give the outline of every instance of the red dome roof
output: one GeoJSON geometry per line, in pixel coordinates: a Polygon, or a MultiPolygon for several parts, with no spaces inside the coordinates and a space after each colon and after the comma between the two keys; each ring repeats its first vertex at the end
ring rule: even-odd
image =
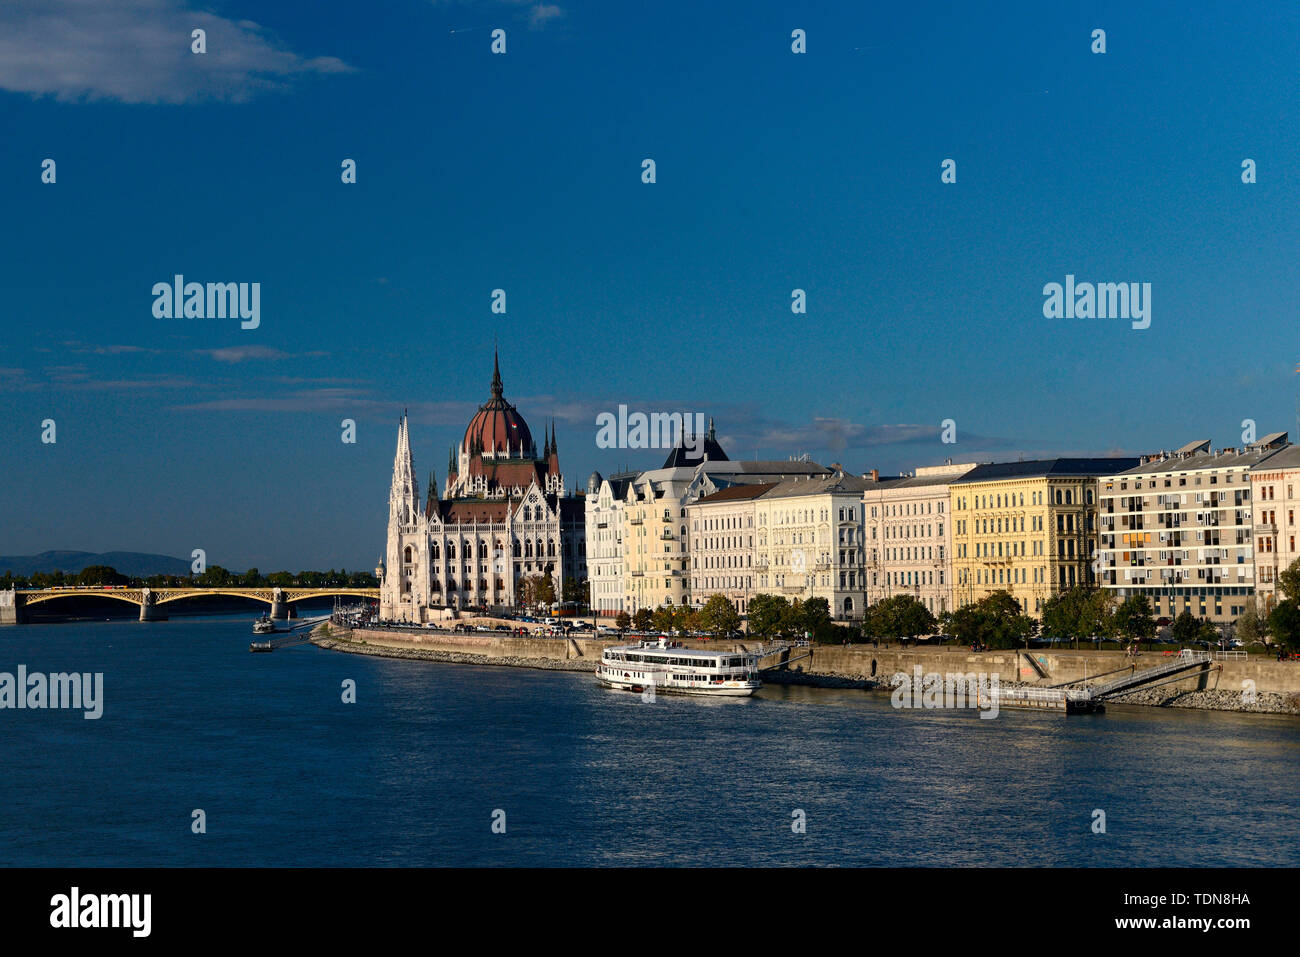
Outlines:
{"type": "Polygon", "coordinates": [[[492,398],[481,407],[468,425],[461,447],[468,452],[496,452],[530,458],[535,458],[535,446],[529,429],[524,419],[511,404],[504,400],[499,368],[494,358],[494,374],[491,387],[492,398]]]}

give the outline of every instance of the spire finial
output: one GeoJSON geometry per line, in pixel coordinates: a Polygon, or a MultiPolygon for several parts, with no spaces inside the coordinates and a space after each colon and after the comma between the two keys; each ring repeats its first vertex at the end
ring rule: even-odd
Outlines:
{"type": "Polygon", "coordinates": [[[496,347],[494,344],[494,371],[491,386],[491,393],[494,399],[500,399],[503,394],[503,387],[499,369],[499,361],[496,347]]]}

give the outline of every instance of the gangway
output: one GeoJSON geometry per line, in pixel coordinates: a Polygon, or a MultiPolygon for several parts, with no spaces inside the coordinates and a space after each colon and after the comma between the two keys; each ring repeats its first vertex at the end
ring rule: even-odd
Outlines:
{"type": "Polygon", "coordinates": [[[999,703],[1006,706],[1035,709],[1062,710],[1068,714],[1085,713],[1099,713],[1105,710],[1105,700],[1139,688],[1169,683],[1187,677],[1186,673],[1198,669],[1209,670],[1214,662],[1208,653],[1184,650],[1179,656],[1150,668],[1131,672],[1123,677],[1098,685],[1076,689],[1063,686],[1049,687],[1020,686],[1000,687],[994,693],[999,703]]]}
{"type": "Polygon", "coordinates": [[[811,658],[813,653],[811,643],[807,641],[795,641],[781,640],[769,645],[761,645],[755,652],[750,652],[760,664],[759,671],[768,671],[786,667],[791,663],[811,658]],[[765,666],[761,665],[762,659],[777,655],[787,654],[799,651],[804,652],[794,657],[784,657],[772,664],[765,666]]]}
{"type": "Polygon", "coordinates": [[[1213,659],[1208,653],[1199,651],[1183,650],[1180,655],[1154,667],[1141,670],[1103,684],[1087,688],[1093,697],[1099,699],[1116,696],[1152,683],[1162,678],[1178,675],[1196,669],[1210,670],[1213,659]]]}

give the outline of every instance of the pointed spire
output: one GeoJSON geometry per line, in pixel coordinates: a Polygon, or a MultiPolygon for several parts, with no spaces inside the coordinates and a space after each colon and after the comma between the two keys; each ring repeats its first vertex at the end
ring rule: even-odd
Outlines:
{"type": "Polygon", "coordinates": [[[708,441],[712,442],[716,441],[714,424],[714,420],[712,416],[709,417],[709,427],[707,437],[708,441]]]}
{"type": "Polygon", "coordinates": [[[418,509],[419,489],[414,474],[413,459],[409,442],[409,427],[405,410],[399,424],[398,436],[390,494],[390,519],[403,524],[407,524],[413,521],[418,509]]]}
{"type": "Polygon", "coordinates": [[[434,512],[438,501],[436,479],[436,475],[431,468],[429,475],[425,512],[426,516],[431,516],[434,512]]]}
{"type": "Polygon", "coordinates": [[[491,392],[493,399],[501,399],[503,394],[503,386],[499,370],[498,354],[494,345],[494,369],[493,378],[491,384],[491,392]]]}

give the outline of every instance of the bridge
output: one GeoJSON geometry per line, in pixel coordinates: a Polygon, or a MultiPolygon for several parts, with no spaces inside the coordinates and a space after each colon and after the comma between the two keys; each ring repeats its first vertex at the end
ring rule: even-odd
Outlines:
{"type": "Polygon", "coordinates": [[[291,617],[291,603],[309,598],[340,596],[378,600],[379,588],[362,588],[323,586],[309,587],[205,587],[191,586],[158,588],[123,586],[61,586],[44,589],[18,589],[0,592],[0,625],[23,623],[26,619],[25,609],[57,599],[78,598],[109,598],[139,606],[141,621],[165,620],[167,616],[164,606],[174,602],[195,598],[223,596],[252,599],[269,605],[269,617],[282,620],[291,617]]]}

